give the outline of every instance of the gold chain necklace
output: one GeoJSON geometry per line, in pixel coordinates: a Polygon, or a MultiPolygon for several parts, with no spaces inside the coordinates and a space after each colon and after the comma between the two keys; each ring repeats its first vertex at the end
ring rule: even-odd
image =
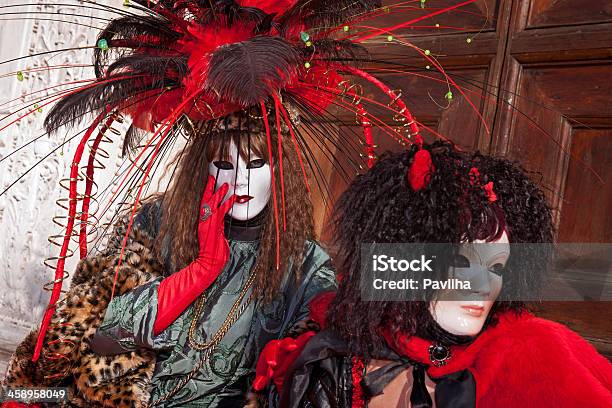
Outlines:
{"type": "Polygon", "coordinates": [[[232,326],[238,319],[255,298],[255,291],[253,291],[246,302],[241,305],[243,299],[255,281],[256,275],[252,274],[241,291],[238,298],[234,303],[224,322],[209,342],[201,343],[196,342],[193,337],[197,326],[197,322],[204,306],[205,300],[205,296],[201,295],[196,305],[193,317],[188,334],[188,341],[193,348],[197,350],[204,350],[204,353],[199,362],[180,382],[167,393],[156,400],[145,405],[145,408],[149,408],[166,401],[173,396],[189,382],[200,370],[209,359],[213,351],[232,326]]]}
{"type": "MultiPolygon", "coordinates": [[[[243,312],[246,307],[243,307],[238,310],[246,294],[253,284],[256,276],[253,273],[249,278],[244,287],[241,291],[237,299],[233,304],[225,320],[216,333],[212,336],[210,341],[201,343],[195,339],[195,333],[199,319],[203,310],[206,301],[206,297],[203,293],[196,303],[193,317],[191,321],[188,333],[188,342],[193,349],[200,351],[210,348],[222,338],[243,312]]],[[[250,305],[253,296],[251,296],[245,305],[250,305]]]]}

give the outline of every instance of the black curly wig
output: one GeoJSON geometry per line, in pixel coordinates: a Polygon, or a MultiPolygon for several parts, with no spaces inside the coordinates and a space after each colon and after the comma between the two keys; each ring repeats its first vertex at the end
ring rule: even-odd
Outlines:
{"type": "MultiPolygon", "coordinates": [[[[460,151],[448,142],[436,142],[422,147],[430,152],[434,171],[430,174],[428,185],[417,191],[412,190],[407,179],[407,173],[419,148],[415,146],[401,153],[385,153],[367,173],[357,177],[341,196],[335,207],[332,221],[334,229],[334,247],[338,257],[338,268],[341,278],[340,287],[327,315],[328,325],[345,339],[355,353],[368,356],[384,343],[378,332],[382,326],[438,341],[440,329],[429,312],[429,301],[397,302],[367,302],[361,300],[360,279],[360,251],[362,243],[456,243],[480,240],[495,241],[505,230],[511,243],[552,243],[553,235],[551,211],[542,192],[529,178],[523,168],[507,159],[460,151]],[[483,187],[488,181],[493,181],[497,200],[491,203],[483,187]],[[476,166],[480,174],[477,184],[470,178],[470,170],[476,166]]],[[[523,311],[525,304],[519,301],[503,301],[503,289],[489,316],[500,310],[523,311]]],[[[533,278],[515,272],[508,281],[504,273],[504,286],[536,285],[533,278]]],[[[512,270],[512,254],[505,269],[512,270]]]]}

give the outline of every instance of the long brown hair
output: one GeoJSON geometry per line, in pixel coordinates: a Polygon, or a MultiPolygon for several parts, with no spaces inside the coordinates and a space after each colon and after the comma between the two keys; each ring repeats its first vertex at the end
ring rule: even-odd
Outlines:
{"type": "MultiPolygon", "coordinates": [[[[184,149],[176,159],[176,168],[169,189],[162,195],[162,219],[155,247],[158,258],[162,259],[162,248],[169,245],[171,266],[175,270],[179,270],[195,259],[199,249],[197,232],[199,205],[208,176],[209,163],[213,160],[227,155],[233,141],[243,159],[248,160],[249,150],[270,163],[267,135],[261,131],[261,126],[251,126],[247,117],[244,125],[232,130],[222,130],[209,122],[196,126],[184,149]]],[[[275,297],[291,262],[296,278],[300,278],[305,241],[313,235],[313,211],[303,174],[294,147],[289,138],[282,137],[282,162],[284,182],[286,230],[283,225],[283,212],[281,192],[277,131],[271,126],[271,148],[276,154],[272,157],[275,185],[272,189],[267,215],[263,227],[257,260],[252,272],[257,274],[254,289],[267,303],[275,297]],[[280,266],[276,269],[276,222],[273,207],[273,193],[277,197],[280,234],[280,266]]]]}

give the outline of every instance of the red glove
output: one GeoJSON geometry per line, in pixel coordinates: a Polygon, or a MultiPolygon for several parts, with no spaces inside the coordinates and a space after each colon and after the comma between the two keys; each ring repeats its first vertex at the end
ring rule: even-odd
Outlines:
{"type": "Polygon", "coordinates": [[[282,394],[282,388],[285,376],[288,370],[300,354],[311,337],[315,335],[315,331],[308,331],[295,338],[284,338],[280,340],[273,340],[266,344],[259,357],[256,368],[256,376],[253,385],[253,389],[259,392],[266,388],[272,380],[276,386],[279,395],[282,394]]]}
{"type": "Polygon", "coordinates": [[[220,204],[230,188],[226,182],[214,193],[215,178],[210,175],[200,206],[200,219],[198,227],[199,252],[198,256],[193,262],[183,269],[162,280],[158,289],[158,301],[157,314],[153,330],[154,335],[158,335],[177,319],[184,310],[205,290],[210,286],[222,271],[229,257],[229,246],[224,235],[224,217],[233,205],[236,198],[234,194],[222,204],[220,204]]]}
{"type": "Polygon", "coordinates": [[[10,401],[8,402],[3,402],[0,406],[2,408],[41,408],[41,404],[29,403],[23,403],[14,401],[10,401]]]}

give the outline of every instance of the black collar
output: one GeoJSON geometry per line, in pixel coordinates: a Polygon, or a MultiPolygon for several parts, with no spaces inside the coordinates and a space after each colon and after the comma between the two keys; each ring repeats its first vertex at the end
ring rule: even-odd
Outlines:
{"type": "Polygon", "coordinates": [[[266,206],[258,215],[248,220],[242,221],[231,218],[229,215],[225,217],[225,235],[229,240],[238,241],[257,241],[261,239],[261,235],[268,213],[268,207],[266,206]]]}

